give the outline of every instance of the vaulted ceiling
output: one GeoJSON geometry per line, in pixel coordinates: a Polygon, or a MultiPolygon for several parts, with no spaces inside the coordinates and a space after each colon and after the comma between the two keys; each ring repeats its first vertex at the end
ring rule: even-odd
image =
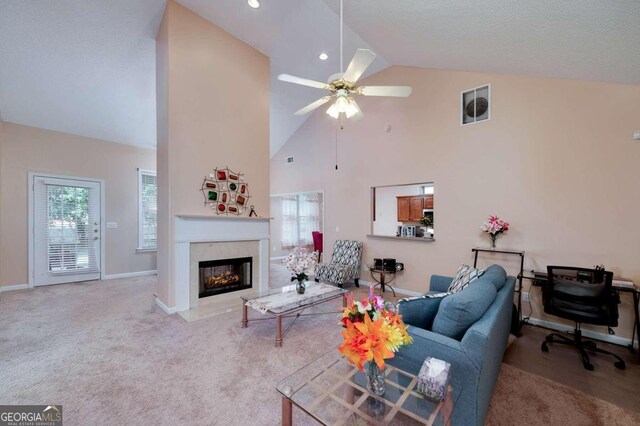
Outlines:
{"type": "MultiPolygon", "coordinates": [[[[0,117],[6,121],[140,146],[155,146],[155,35],[167,0],[0,0],[0,117]]],[[[640,1],[564,0],[497,0],[478,2],[455,0],[345,0],[345,63],[358,47],[369,47],[379,55],[369,74],[393,64],[450,69],[640,84],[640,1]]],[[[280,82],[275,77],[282,72],[324,81],[339,69],[338,16],[339,0],[262,0],[260,9],[250,9],[245,0],[177,0],[182,4],[269,56],[271,61],[271,150],[274,154],[307,118],[292,115],[296,110],[321,96],[321,92],[280,82]],[[321,51],[329,55],[327,62],[317,59],[321,51]]]]}

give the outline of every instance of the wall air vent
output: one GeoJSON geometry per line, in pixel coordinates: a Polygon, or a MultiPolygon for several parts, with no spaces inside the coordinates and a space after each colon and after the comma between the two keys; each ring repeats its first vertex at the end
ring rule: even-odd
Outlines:
{"type": "Polygon", "coordinates": [[[285,162],[288,164],[294,163],[294,157],[292,156],[290,156],[286,158],[285,162]]]}

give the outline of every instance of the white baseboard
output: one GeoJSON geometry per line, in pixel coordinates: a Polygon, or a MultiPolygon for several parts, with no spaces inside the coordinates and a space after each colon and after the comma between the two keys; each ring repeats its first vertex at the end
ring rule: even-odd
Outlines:
{"type": "MultiPolygon", "coordinates": [[[[392,285],[392,286],[396,293],[413,297],[422,295],[423,293],[413,291],[404,289],[397,287],[392,285]]],[[[360,279],[358,284],[362,284],[365,285],[369,287],[376,284],[369,281],[367,281],[360,279]]]]}
{"type": "Polygon", "coordinates": [[[126,273],[104,275],[101,280],[109,280],[127,278],[145,276],[151,275],[155,275],[157,274],[157,270],[151,270],[147,271],[142,271],[126,273]]]}
{"type": "MultiPolygon", "coordinates": [[[[582,333],[584,337],[590,338],[603,341],[614,344],[628,347],[631,343],[631,339],[588,330],[582,329],[582,333]]],[[[529,318],[528,323],[550,329],[560,331],[573,331],[574,327],[572,326],[535,318],[529,318]]],[[[637,340],[633,346],[638,347],[638,343],[637,340]]]]}
{"type": "Polygon", "coordinates": [[[26,284],[16,284],[18,285],[0,286],[0,292],[4,292],[18,290],[28,289],[30,285],[26,284]]]}
{"type": "Polygon", "coordinates": [[[165,305],[157,296],[155,299],[155,303],[167,314],[169,315],[177,313],[176,312],[176,308],[174,307],[170,308],[165,305]]]}

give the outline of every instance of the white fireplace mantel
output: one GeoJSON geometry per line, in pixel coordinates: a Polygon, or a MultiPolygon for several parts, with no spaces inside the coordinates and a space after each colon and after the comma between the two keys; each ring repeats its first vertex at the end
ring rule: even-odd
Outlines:
{"type": "Polygon", "coordinates": [[[268,289],[269,277],[269,256],[270,218],[263,218],[223,216],[177,215],[174,220],[174,241],[175,291],[176,311],[186,311],[195,307],[190,305],[190,248],[192,243],[203,243],[210,242],[215,243],[226,242],[257,241],[259,245],[259,258],[257,266],[259,270],[257,287],[260,291],[268,289]]]}

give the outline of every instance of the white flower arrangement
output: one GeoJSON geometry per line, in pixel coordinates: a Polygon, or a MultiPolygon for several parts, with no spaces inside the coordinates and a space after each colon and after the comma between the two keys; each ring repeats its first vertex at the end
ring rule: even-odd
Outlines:
{"type": "Polygon", "coordinates": [[[310,273],[314,272],[317,264],[317,256],[316,252],[308,253],[298,250],[289,254],[283,261],[283,263],[292,274],[292,281],[297,280],[300,282],[306,281],[310,273]]]}

